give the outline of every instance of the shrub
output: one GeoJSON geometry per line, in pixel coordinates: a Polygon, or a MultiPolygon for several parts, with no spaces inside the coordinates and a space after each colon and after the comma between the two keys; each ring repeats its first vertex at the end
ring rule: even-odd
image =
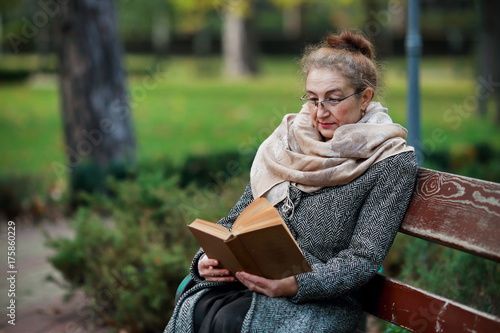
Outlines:
{"type": "Polygon", "coordinates": [[[106,324],[131,332],[162,332],[172,312],[175,292],[180,282],[188,272],[190,260],[199,247],[185,226],[196,217],[215,220],[225,215],[243,191],[245,180],[233,179],[217,192],[210,192],[192,187],[180,188],[176,177],[166,177],[160,172],[142,172],[135,180],[111,181],[111,187],[116,196],[112,198],[87,194],[88,207],[80,209],[74,220],[74,235],[73,239],[57,238],[48,240],[48,246],[57,251],[50,261],[62,274],[68,285],[68,297],[81,287],[92,303],[92,308],[106,324]]]}
{"type": "Polygon", "coordinates": [[[500,266],[495,262],[477,257],[473,255],[417,239],[414,239],[408,242],[402,273],[400,278],[413,284],[443,296],[486,312],[498,315],[500,314],[500,304],[498,296],[500,295],[500,266]]]}
{"type": "Polygon", "coordinates": [[[31,73],[29,70],[12,70],[0,69],[0,82],[13,83],[22,82],[26,81],[29,77],[31,73]]]}
{"type": "MultiPolygon", "coordinates": [[[[412,285],[469,306],[478,310],[500,316],[500,265],[492,261],[436,244],[399,233],[383,267],[399,267],[385,270],[385,273],[412,285]]],[[[383,332],[388,333],[409,332],[404,329],[391,324],[383,323],[383,332]]]]}
{"type": "Polygon", "coordinates": [[[206,155],[190,155],[181,168],[180,177],[181,177],[180,181],[181,187],[193,183],[199,186],[204,186],[211,183],[216,183],[225,182],[231,178],[234,177],[248,174],[255,154],[246,155],[237,151],[231,151],[214,154],[206,155]]]}
{"type": "Polygon", "coordinates": [[[23,175],[12,173],[0,175],[0,217],[3,219],[9,219],[37,221],[47,217],[53,217],[56,209],[60,211],[61,199],[59,194],[60,184],[54,183],[48,186],[46,179],[41,176],[23,175]]]}
{"type": "Polygon", "coordinates": [[[424,158],[425,166],[430,168],[475,178],[487,180],[495,182],[500,182],[500,152],[498,148],[489,143],[478,142],[478,143],[458,144],[442,149],[427,153],[424,158]]]}

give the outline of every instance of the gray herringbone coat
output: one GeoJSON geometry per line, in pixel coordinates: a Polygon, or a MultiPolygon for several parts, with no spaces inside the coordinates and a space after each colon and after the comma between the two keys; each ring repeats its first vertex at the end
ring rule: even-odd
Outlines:
{"type": "MultiPolygon", "coordinates": [[[[243,332],[353,332],[363,313],[353,292],[369,280],[379,268],[393,241],[408,205],[416,179],[416,160],[413,152],[406,152],[388,158],[372,166],[362,175],[349,184],[324,188],[308,195],[291,185],[290,197],[294,205],[293,209],[286,209],[281,203],[277,207],[314,271],[296,276],[300,290],[293,298],[270,298],[254,292],[252,303],[243,323],[243,332]]],[[[203,282],[197,271],[197,262],[203,252],[199,252],[195,257],[191,267],[192,275],[199,283],[180,298],[165,332],[192,332],[192,321],[194,304],[207,288],[222,284],[203,282]]],[[[243,209],[254,200],[249,185],[240,199],[227,216],[218,222],[229,228],[243,209]]]]}

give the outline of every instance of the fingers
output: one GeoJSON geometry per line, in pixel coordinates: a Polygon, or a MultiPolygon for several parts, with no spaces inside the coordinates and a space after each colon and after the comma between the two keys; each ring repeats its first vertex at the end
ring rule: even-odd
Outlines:
{"type": "Polygon", "coordinates": [[[206,256],[199,260],[198,267],[199,273],[201,277],[205,278],[206,281],[217,282],[232,282],[236,281],[235,277],[231,275],[230,271],[226,269],[218,267],[219,263],[216,259],[210,259],[206,256]]]}
{"type": "Polygon", "coordinates": [[[232,274],[227,270],[225,269],[210,268],[203,271],[204,275],[204,277],[219,277],[228,276],[232,274]]]}
{"type": "Polygon", "coordinates": [[[249,290],[263,294],[269,297],[290,297],[295,295],[298,291],[298,284],[296,278],[293,276],[278,280],[267,279],[259,276],[254,275],[244,272],[237,272],[235,277],[249,289],[249,290]]]}
{"type": "Polygon", "coordinates": [[[217,267],[219,264],[218,260],[208,258],[205,254],[199,261],[199,268],[200,266],[203,268],[213,267],[217,267]]]}
{"type": "MultiPolygon", "coordinates": [[[[219,264],[217,260],[213,259],[209,259],[208,257],[204,256],[199,260],[198,265],[198,269],[201,276],[210,276],[210,275],[214,276],[215,272],[213,272],[214,268],[218,266],[219,264]]],[[[220,272],[219,275],[221,274],[220,272]]]]}
{"type": "Polygon", "coordinates": [[[236,281],[235,277],[231,275],[230,271],[229,271],[225,269],[219,269],[212,267],[210,267],[202,273],[200,271],[200,275],[205,278],[205,280],[213,282],[232,282],[236,281]]]}
{"type": "Polygon", "coordinates": [[[261,293],[269,296],[271,295],[270,288],[270,280],[257,276],[243,272],[237,272],[235,277],[249,289],[249,290],[261,293]]]}

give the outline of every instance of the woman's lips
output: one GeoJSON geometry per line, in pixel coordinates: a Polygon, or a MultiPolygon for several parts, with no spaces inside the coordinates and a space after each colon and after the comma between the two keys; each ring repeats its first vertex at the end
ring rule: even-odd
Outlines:
{"type": "Polygon", "coordinates": [[[330,128],[336,124],[334,123],[326,123],[320,122],[319,124],[321,127],[327,129],[325,128],[330,128]]]}

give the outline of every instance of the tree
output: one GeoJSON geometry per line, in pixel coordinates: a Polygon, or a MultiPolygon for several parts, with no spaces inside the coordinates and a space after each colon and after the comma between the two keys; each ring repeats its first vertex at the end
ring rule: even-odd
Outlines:
{"type": "Polygon", "coordinates": [[[275,6],[283,10],[283,31],[286,38],[293,39],[300,37],[302,33],[303,25],[303,5],[308,2],[314,2],[310,0],[270,0],[275,6]]]}
{"type": "Polygon", "coordinates": [[[182,18],[179,23],[179,27],[182,33],[193,34],[192,45],[194,55],[198,57],[203,57],[209,55],[210,52],[212,36],[209,27],[209,18],[210,14],[214,9],[217,10],[217,3],[213,0],[166,0],[171,3],[175,12],[182,18]]]}
{"type": "Polygon", "coordinates": [[[155,6],[152,10],[151,35],[151,40],[154,51],[158,59],[166,55],[170,43],[171,37],[171,25],[168,4],[163,1],[154,1],[155,6]]]}
{"type": "Polygon", "coordinates": [[[479,106],[484,105],[491,95],[495,102],[495,123],[500,127],[500,67],[497,63],[500,56],[500,19],[499,21],[496,14],[500,9],[500,2],[493,0],[484,0],[480,2],[480,23],[481,27],[480,46],[480,57],[481,73],[478,78],[478,88],[476,91],[476,97],[478,98],[479,106]]]}
{"type": "Polygon", "coordinates": [[[122,52],[118,36],[115,7],[112,0],[74,0],[62,5],[56,19],[56,29],[58,36],[57,54],[58,58],[63,122],[67,156],[67,163],[64,167],[58,166],[59,172],[64,171],[69,173],[73,203],[77,203],[75,195],[80,190],[90,191],[104,191],[106,178],[111,175],[123,176],[136,159],[136,148],[132,125],[132,119],[128,101],[124,70],[122,64],[122,52]]]}
{"type": "Polygon", "coordinates": [[[257,45],[253,25],[253,0],[233,0],[224,2],[223,11],[224,21],[222,35],[222,42],[224,71],[227,76],[234,77],[242,77],[255,75],[258,71],[257,60],[257,45]]]}

